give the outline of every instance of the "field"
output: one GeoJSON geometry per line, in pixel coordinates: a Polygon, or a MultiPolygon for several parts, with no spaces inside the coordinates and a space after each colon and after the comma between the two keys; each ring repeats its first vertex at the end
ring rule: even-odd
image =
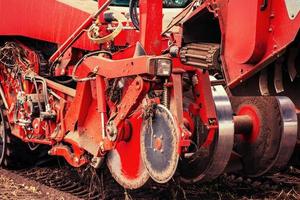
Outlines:
{"type": "Polygon", "coordinates": [[[85,176],[88,180],[85,184],[77,182],[80,177],[77,172],[67,167],[59,167],[55,166],[50,168],[36,168],[17,171],[12,171],[0,170],[0,199],[23,200],[47,199],[52,200],[57,199],[61,200],[66,199],[121,199],[127,200],[132,199],[191,199],[267,199],[300,199],[300,170],[296,168],[290,167],[284,172],[275,174],[271,176],[266,176],[259,178],[245,178],[235,175],[229,175],[225,174],[218,179],[210,183],[187,185],[183,185],[174,179],[169,183],[162,186],[150,184],[149,188],[135,191],[127,191],[117,185],[105,170],[103,173],[98,173],[97,179],[93,176],[85,176]],[[73,187],[69,186],[72,182],[73,187]]]}

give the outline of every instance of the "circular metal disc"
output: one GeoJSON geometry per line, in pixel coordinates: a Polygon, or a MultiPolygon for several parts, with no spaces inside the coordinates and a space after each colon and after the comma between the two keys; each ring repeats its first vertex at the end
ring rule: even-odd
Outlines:
{"type": "Polygon", "coordinates": [[[280,109],[280,113],[283,125],[282,128],[282,133],[279,147],[277,155],[271,170],[269,171],[274,172],[275,172],[282,169],[283,168],[287,165],[293,153],[296,146],[297,141],[298,123],[296,109],[294,103],[287,97],[279,96],[281,97],[276,97],[280,109]]]}
{"type": "MultiPolygon", "coordinates": [[[[229,99],[226,92],[222,86],[213,86],[212,89],[213,97],[216,110],[219,129],[214,135],[213,142],[207,147],[201,147],[196,141],[194,145],[197,145],[197,150],[192,153],[188,153],[183,156],[180,163],[180,170],[181,178],[183,182],[191,183],[201,181],[208,181],[217,178],[221,174],[222,174],[230,158],[232,151],[234,138],[234,134],[233,113],[229,99]]],[[[205,128],[199,126],[195,126],[197,127],[195,135],[200,138],[206,135],[205,128]]]]}
{"type": "Polygon", "coordinates": [[[141,153],[144,164],[153,180],[159,183],[165,183],[170,180],[173,176],[176,170],[178,162],[179,156],[178,151],[179,133],[177,125],[172,115],[168,109],[162,105],[157,105],[152,117],[146,120],[144,120],[141,133],[141,153]]]}
{"type": "Polygon", "coordinates": [[[249,136],[240,135],[236,135],[236,139],[235,150],[241,157],[243,165],[243,174],[254,177],[260,176],[268,172],[274,172],[283,167],[287,164],[293,152],[297,139],[297,117],[294,105],[289,98],[285,97],[232,97],[232,104],[237,114],[250,114],[252,117],[254,130],[249,136]]]}
{"type": "Polygon", "coordinates": [[[140,151],[140,125],[142,124],[142,120],[139,113],[131,117],[130,122],[134,127],[132,130],[132,134],[129,141],[126,142],[124,141],[118,143],[115,149],[109,152],[107,158],[107,165],[111,173],[114,178],[119,184],[125,188],[130,189],[136,189],[142,187],[150,178],[148,173],[142,161],[140,151]]]}

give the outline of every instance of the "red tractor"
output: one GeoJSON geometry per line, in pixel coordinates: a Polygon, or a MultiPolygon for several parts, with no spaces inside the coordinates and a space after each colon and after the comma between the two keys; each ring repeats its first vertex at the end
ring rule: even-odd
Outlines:
{"type": "Polygon", "coordinates": [[[298,73],[300,61],[299,50],[300,4],[298,0],[255,0],[249,1],[229,0],[135,0],[125,1],[99,0],[98,4],[91,0],[43,0],[11,1],[0,0],[0,84],[1,108],[0,163],[3,167],[14,168],[34,159],[31,151],[41,151],[41,147],[49,146],[49,155],[64,157],[71,166],[77,168],[88,165],[98,169],[105,162],[116,181],[125,188],[133,189],[140,188],[151,179],[159,183],[167,183],[177,171],[181,181],[188,183],[211,180],[228,171],[254,177],[276,172],[286,167],[293,153],[297,159],[297,142],[299,138],[298,121],[300,102],[298,73]],[[171,21],[167,8],[183,8],[171,21]],[[129,10],[119,9],[119,5],[128,6],[129,10]]]}

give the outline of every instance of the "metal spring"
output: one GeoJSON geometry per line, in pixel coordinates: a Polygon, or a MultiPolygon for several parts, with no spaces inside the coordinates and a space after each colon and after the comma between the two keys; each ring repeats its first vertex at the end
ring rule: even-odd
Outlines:
{"type": "Polygon", "coordinates": [[[166,78],[165,83],[163,87],[162,104],[166,107],[169,108],[169,90],[167,86],[168,81],[166,78]]]}

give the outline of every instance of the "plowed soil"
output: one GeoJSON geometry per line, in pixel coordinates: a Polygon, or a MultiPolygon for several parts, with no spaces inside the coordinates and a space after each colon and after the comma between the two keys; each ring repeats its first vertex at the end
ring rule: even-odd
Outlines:
{"type": "Polygon", "coordinates": [[[64,193],[48,187],[37,182],[29,180],[25,178],[8,171],[1,169],[0,170],[0,199],[3,200],[45,200],[77,200],[78,198],[67,193],[64,193]]]}

